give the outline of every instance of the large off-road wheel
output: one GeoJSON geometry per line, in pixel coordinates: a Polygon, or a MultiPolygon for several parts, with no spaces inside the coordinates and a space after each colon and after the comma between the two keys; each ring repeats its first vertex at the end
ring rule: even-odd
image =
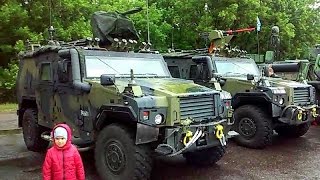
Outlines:
{"type": "Polygon", "coordinates": [[[268,145],[271,144],[272,140],[273,131],[272,126],[272,121],[270,117],[260,108],[256,106],[252,105],[245,105],[236,109],[234,114],[235,118],[234,130],[240,134],[234,138],[237,144],[247,147],[252,148],[263,148],[268,145]]]}
{"type": "Polygon", "coordinates": [[[308,131],[310,127],[310,123],[306,123],[295,126],[294,125],[288,126],[282,126],[275,128],[275,130],[278,134],[278,135],[286,137],[297,138],[304,135],[308,131]]]}
{"type": "Polygon", "coordinates": [[[152,167],[152,160],[150,147],[147,145],[135,145],[135,139],[134,133],[127,128],[118,124],[112,124],[105,127],[100,133],[97,140],[95,150],[95,162],[97,170],[102,179],[107,180],[143,179],[149,179],[152,167]]]}
{"type": "Polygon", "coordinates": [[[197,151],[193,152],[188,152],[182,155],[186,158],[186,159],[188,163],[194,165],[207,166],[211,165],[215,163],[221,159],[225,153],[225,146],[223,146],[219,145],[219,146],[214,147],[197,151]]]}
{"type": "Polygon", "coordinates": [[[38,125],[37,120],[38,122],[37,111],[34,109],[26,109],[23,115],[22,126],[24,140],[28,150],[37,152],[41,152],[46,150],[49,144],[49,141],[44,140],[41,138],[41,134],[45,131],[48,130],[42,126],[38,125]]]}

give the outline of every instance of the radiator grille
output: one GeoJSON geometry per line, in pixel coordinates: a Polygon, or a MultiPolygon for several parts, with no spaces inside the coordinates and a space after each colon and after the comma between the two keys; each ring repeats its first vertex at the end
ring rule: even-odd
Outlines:
{"type": "Polygon", "coordinates": [[[216,108],[215,100],[214,95],[204,95],[200,96],[196,96],[182,97],[180,99],[180,105],[181,119],[192,118],[197,122],[209,119],[211,119],[215,116],[216,108]]]}
{"type": "Polygon", "coordinates": [[[311,101],[310,100],[309,88],[294,88],[294,93],[293,100],[295,105],[302,105],[307,104],[311,101]]]}

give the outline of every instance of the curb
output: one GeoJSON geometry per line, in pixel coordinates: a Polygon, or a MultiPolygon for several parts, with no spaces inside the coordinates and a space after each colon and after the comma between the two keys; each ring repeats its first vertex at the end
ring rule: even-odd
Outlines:
{"type": "Polygon", "coordinates": [[[14,134],[18,134],[22,133],[22,129],[20,128],[16,128],[14,129],[0,129],[0,135],[7,135],[14,134]]]}
{"type": "Polygon", "coordinates": [[[15,155],[11,155],[6,157],[0,157],[0,164],[7,163],[9,163],[11,161],[19,161],[33,156],[37,156],[32,152],[30,152],[26,151],[28,152],[23,152],[15,155]]]}
{"type": "Polygon", "coordinates": [[[14,114],[16,115],[16,111],[0,111],[0,114],[11,114],[9,115],[14,114]]]}

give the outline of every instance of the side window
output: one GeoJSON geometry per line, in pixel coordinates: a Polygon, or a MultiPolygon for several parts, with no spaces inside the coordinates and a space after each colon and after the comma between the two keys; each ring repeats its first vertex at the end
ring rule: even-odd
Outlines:
{"type": "Polygon", "coordinates": [[[197,75],[197,65],[191,65],[190,68],[189,78],[192,79],[196,79],[197,75]]]}
{"type": "Polygon", "coordinates": [[[58,79],[60,83],[65,83],[72,82],[72,71],[71,62],[67,60],[62,60],[64,61],[59,61],[58,64],[59,64],[58,71],[58,79]]]}
{"type": "Polygon", "coordinates": [[[176,78],[180,78],[180,74],[179,67],[177,66],[168,66],[170,72],[172,76],[172,77],[176,78]]]}
{"type": "Polygon", "coordinates": [[[40,76],[40,80],[45,81],[52,81],[51,68],[51,63],[45,63],[41,64],[40,76]]]}

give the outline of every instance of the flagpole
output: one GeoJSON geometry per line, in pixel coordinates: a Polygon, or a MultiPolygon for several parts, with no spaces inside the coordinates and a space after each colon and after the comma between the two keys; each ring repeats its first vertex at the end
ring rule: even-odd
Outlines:
{"type": "Polygon", "coordinates": [[[257,48],[258,54],[258,60],[260,63],[260,49],[259,36],[259,32],[261,29],[261,23],[259,18],[257,15],[257,19],[255,20],[257,20],[257,24],[256,28],[257,32],[257,44],[258,48],[257,46],[258,50],[257,48]]]}
{"type": "Polygon", "coordinates": [[[259,31],[257,31],[257,39],[258,51],[257,49],[258,53],[258,58],[260,64],[260,49],[259,36],[259,31]]]}
{"type": "Polygon", "coordinates": [[[150,32],[149,17],[149,4],[148,0],[146,0],[147,6],[147,39],[149,45],[150,43],[150,32]]]}

